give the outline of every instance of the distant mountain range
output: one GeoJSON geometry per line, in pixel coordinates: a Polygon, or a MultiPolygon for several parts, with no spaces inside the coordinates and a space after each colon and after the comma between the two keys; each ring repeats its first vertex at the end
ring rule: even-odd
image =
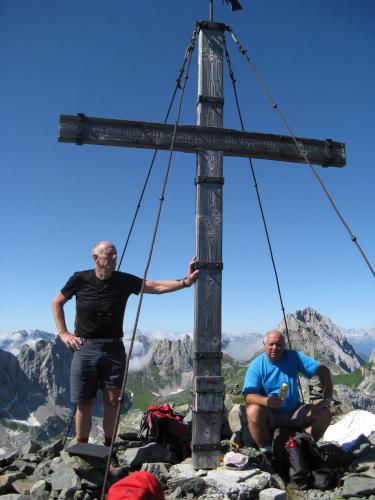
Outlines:
{"type": "Polygon", "coordinates": [[[222,344],[222,348],[223,352],[237,361],[246,361],[250,359],[253,355],[256,352],[262,347],[263,335],[256,333],[247,333],[249,334],[235,335],[223,335],[222,344]]]}
{"type": "MultiPolygon", "coordinates": [[[[237,361],[245,361],[251,358],[253,354],[259,350],[262,345],[263,335],[259,333],[245,333],[236,335],[232,335],[223,333],[222,342],[222,351],[237,361]]],[[[11,332],[0,332],[0,349],[10,352],[15,355],[19,353],[23,345],[34,346],[38,340],[54,341],[56,338],[56,334],[37,329],[33,330],[24,329],[11,332]]],[[[334,325],[348,340],[358,355],[366,362],[370,359],[372,352],[375,348],[375,327],[371,327],[355,329],[349,329],[340,327],[334,325]]],[[[151,344],[156,340],[160,340],[164,338],[162,332],[158,332],[157,337],[152,333],[144,333],[138,330],[133,349],[133,370],[143,366],[148,360],[147,356],[151,344]]],[[[178,338],[182,339],[186,334],[171,334],[169,333],[167,337],[172,340],[178,338]]],[[[128,350],[130,339],[130,334],[126,331],[124,343],[128,350]]],[[[311,308],[307,308],[302,311],[315,311],[311,308]]],[[[192,334],[188,333],[191,338],[192,334]]]]}
{"type": "MultiPolygon", "coordinates": [[[[238,335],[223,335],[222,344],[222,351],[238,361],[242,361],[249,360],[254,353],[261,348],[263,336],[257,333],[250,333],[238,335]]],[[[16,356],[24,345],[34,346],[38,340],[45,340],[53,342],[56,338],[56,334],[40,330],[19,330],[8,333],[0,332],[0,349],[10,352],[16,356]]],[[[138,330],[133,347],[133,358],[132,370],[140,369],[144,364],[148,362],[148,355],[150,347],[156,340],[165,340],[159,331],[155,340],[153,333],[143,333],[138,330]]],[[[183,339],[187,335],[192,336],[192,334],[184,334],[168,334],[167,338],[171,340],[183,339]]],[[[129,351],[130,339],[130,334],[125,332],[124,342],[127,352],[129,351]]]]}
{"type": "MultiPolygon", "coordinates": [[[[0,386],[0,457],[3,450],[9,450],[30,435],[35,439],[44,440],[63,433],[71,410],[69,380],[71,353],[54,334],[37,330],[23,330],[0,336],[0,375],[2,382],[0,386]]],[[[137,408],[144,408],[151,404],[167,402],[184,403],[191,400],[193,343],[189,334],[156,340],[139,332],[135,340],[127,388],[127,404],[137,408]]],[[[343,375],[362,369],[363,362],[346,336],[331,320],[310,307],[287,316],[288,328],[293,347],[319,359],[330,367],[334,374],[343,375]]],[[[222,370],[227,391],[235,385],[240,387],[250,358],[262,347],[262,336],[258,334],[224,336],[222,341],[224,354],[222,370]]],[[[362,387],[366,392],[366,405],[371,408],[375,383],[371,369],[362,387]]],[[[358,409],[364,400],[359,387],[354,393],[350,393],[350,404],[358,409]],[[355,402],[356,394],[359,398],[357,407],[355,402]]],[[[351,338],[355,337],[357,341],[361,338],[358,331],[350,331],[351,338]]],[[[364,332],[368,343],[372,330],[367,328],[364,332]]],[[[96,408],[96,415],[101,416],[99,402],[96,408]]],[[[129,339],[125,339],[125,344],[128,350],[129,339]]],[[[279,329],[285,327],[281,322],[279,329]]]]}
{"type": "Polygon", "coordinates": [[[23,345],[27,345],[32,346],[39,340],[55,341],[56,334],[51,333],[44,331],[36,329],[37,330],[19,330],[12,332],[4,333],[6,332],[0,332],[0,349],[10,352],[15,355],[17,355],[21,349],[23,345]]]}
{"type": "Polygon", "coordinates": [[[367,327],[369,328],[351,329],[340,328],[343,334],[348,338],[358,354],[366,361],[368,361],[370,357],[372,352],[375,348],[375,327],[367,327]]]}

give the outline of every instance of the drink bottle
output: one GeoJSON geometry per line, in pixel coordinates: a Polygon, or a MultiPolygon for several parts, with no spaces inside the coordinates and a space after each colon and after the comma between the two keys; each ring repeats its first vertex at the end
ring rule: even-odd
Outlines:
{"type": "Polygon", "coordinates": [[[281,385],[279,393],[279,396],[284,400],[286,398],[288,391],[288,384],[284,382],[281,385]]]}

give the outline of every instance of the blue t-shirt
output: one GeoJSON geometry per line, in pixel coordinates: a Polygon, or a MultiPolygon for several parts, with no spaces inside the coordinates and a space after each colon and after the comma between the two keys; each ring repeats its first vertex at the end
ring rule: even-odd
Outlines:
{"type": "Polygon", "coordinates": [[[318,367],[321,366],[319,362],[301,352],[286,349],[281,359],[273,362],[268,359],[265,352],[255,358],[250,364],[247,370],[242,391],[244,395],[251,393],[258,394],[264,396],[272,396],[279,395],[281,384],[285,381],[288,385],[288,393],[281,407],[275,411],[278,413],[283,413],[292,411],[300,401],[297,382],[297,375],[299,371],[308,378],[314,376],[318,367]]]}

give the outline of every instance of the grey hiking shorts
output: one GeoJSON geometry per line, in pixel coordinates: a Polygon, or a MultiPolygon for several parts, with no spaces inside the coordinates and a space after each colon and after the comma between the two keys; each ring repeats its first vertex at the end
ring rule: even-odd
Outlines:
{"type": "Polygon", "coordinates": [[[293,411],[285,413],[278,414],[271,410],[266,408],[269,428],[272,430],[276,429],[278,427],[297,427],[303,429],[311,425],[313,419],[309,415],[311,409],[313,405],[305,403],[299,403],[297,407],[293,411]]]}
{"type": "Polygon", "coordinates": [[[121,388],[125,366],[126,358],[125,349],[121,338],[116,339],[82,339],[81,347],[79,351],[74,352],[71,366],[70,383],[71,399],[72,403],[78,403],[96,398],[98,388],[103,389],[110,389],[121,388]]]}

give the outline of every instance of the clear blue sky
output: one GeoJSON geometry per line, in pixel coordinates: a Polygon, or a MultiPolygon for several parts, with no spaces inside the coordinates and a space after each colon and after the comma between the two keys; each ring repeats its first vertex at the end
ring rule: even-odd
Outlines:
{"type": "MultiPolygon", "coordinates": [[[[68,0],[0,0],[0,58],[1,260],[0,331],[34,327],[54,332],[49,302],[74,271],[91,268],[90,247],[96,240],[109,239],[122,248],[152,153],[151,151],[57,143],[59,114],[83,113],[93,116],[162,121],[195,21],[208,18],[209,0],[176,1],[68,0]]],[[[295,132],[299,137],[332,138],[346,143],[348,165],[344,168],[318,169],[371,261],[375,262],[374,80],[375,4],[372,0],[317,0],[308,3],[297,0],[242,0],[244,10],[235,14],[215,0],[215,19],[233,27],[295,132]]],[[[375,282],[307,167],[302,165],[254,160],[276,257],[287,313],[310,305],[329,317],[343,327],[375,326],[375,282]]],[[[263,331],[276,325],[282,316],[261,223],[246,159],[225,159],[224,213],[223,332],[263,331]]],[[[149,279],[180,278],[186,274],[186,264],[195,252],[195,156],[178,153],[174,157],[149,279]]],[[[237,81],[247,131],[287,133],[227,36],[237,81]]],[[[139,325],[141,330],[190,331],[193,326],[193,289],[166,296],[147,296],[139,325]]],[[[125,270],[142,276],[146,262],[167,155],[162,153],[157,164],[126,259],[125,270]]],[[[182,123],[196,122],[196,54],[183,110],[182,123]]],[[[239,128],[230,86],[226,74],[225,91],[225,127],[239,128]]],[[[127,311],[126,328],[132,327],[137,299],[132,297],[127,311]]]]}

